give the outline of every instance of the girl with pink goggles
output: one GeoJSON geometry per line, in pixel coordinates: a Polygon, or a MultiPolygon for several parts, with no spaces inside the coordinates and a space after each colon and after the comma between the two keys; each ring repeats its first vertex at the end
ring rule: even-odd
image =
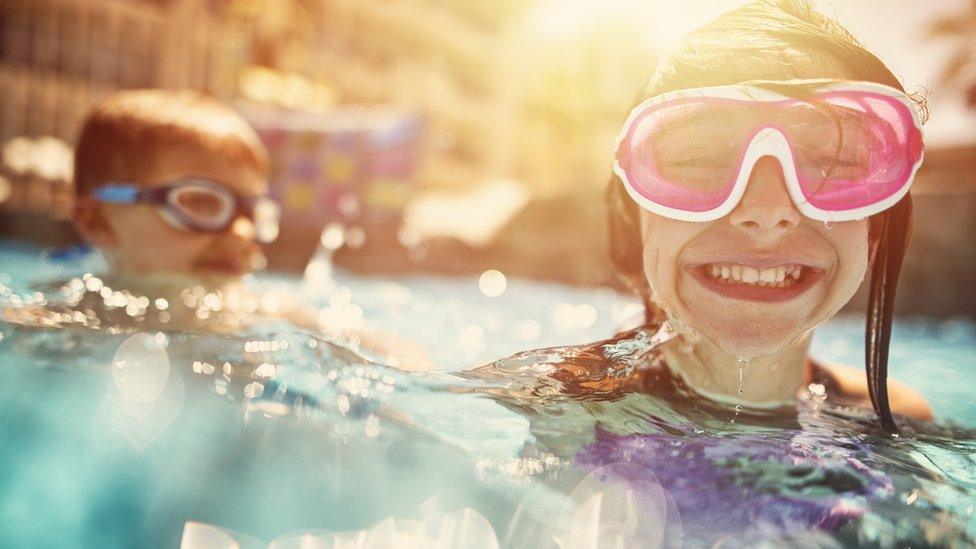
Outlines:
{"type": "Polygon", "coordinates": [[[761,82],[680,90],[650,98],[633,109],[617,139],[614,172],[620,177],[629,195],[643,208],[662,216],[685,221],[703,222],[718,219],[730,213],[743,197],[754,165],[766,155],[776,158],[781,166],[789,195],[801,214],[827,223],[862,219],[890,208],[907,193],[923,158],[922,126],[915,104],[901,90],[871,82],[797,80],[786,82],[761,82]],[[787,84],[811,91],[802,98],[785,95],[770,88],[787,84]]]}

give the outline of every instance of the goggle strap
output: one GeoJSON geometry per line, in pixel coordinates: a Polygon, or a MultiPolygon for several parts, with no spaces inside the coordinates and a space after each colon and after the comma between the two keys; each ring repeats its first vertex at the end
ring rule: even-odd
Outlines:
{"type": "Polygon", "coordinates": [[[132,204],[138,201],[140,194],[140,189],[134,185],[118,183],[109,183],[95,189],[91,192],[92,196],[103,202],[118,204],[132,204]]]}
{"type": "MultiPolygon", "coordinates": [[[[205,180],[193,180],[152,187],[143,187],[130,183],[108,182],[91,191],[92,196],[102,202],[117,204],[144,204],[155,205],[164,219],[175,227],[184,230],[198,230],[208,232],[219,232],[227,229],[234,220],[242,214],[249,218],[256,225],[272,222],[276,225],[280,218],[280,206],[268,197],[244,197],[216,185],[210,184],[205,180]],[[180,191],[189,187],[208,190],[219,197],[225,206],[220,215],[221,223],[202,223],[200,217],[188,213],[172,196],[180,191]],[[271,208],[273,215],[263,215],[261,219],[257,219],[257,210],[260,204],[271,208]]],[[[256,226],[259,241],[268,242],[275,238],[262,238],[268,231],[256,226]]]]}

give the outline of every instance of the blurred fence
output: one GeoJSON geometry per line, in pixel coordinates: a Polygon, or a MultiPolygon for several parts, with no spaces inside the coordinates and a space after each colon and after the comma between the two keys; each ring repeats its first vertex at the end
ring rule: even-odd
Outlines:
{"type": "MultiPolygon", "coordinates": [[[[256,127],[270,150],[272,191],[287,210],[281,237],[269,250],[272,267],[300,269],[317,244],[318,233],[329,220],[349,224],[352,249],[340,250],[336,260],[365,271],[395,274],[411,271],[475,274],[494,267],[509,274],[580,284],[615,284],[606,256],[605,216],[600,191],[608,176],[612,141],[619,124],[653,64],[656,53],[640,49],[645,37],[638,28],[624,24],[595,24],[562,40],[521,35],[520,22],[533,0],[41,0],[0,0],[0,237],[23,236],[53,245],[76,241],[67,222],[71,206],[71,148],[81,120],[90,106],[116,89],[139,87],[192,88],[206,91],[237,106],[256,127]],[[495,207],[476,200],[485,183],[503,178],[531,191],[532,199],[522,209],[494,216],[507,221],[479,245],[443,236],[419,243],[414,227],[400,227],[404,204],[425,192],[475,196],[430,202],[476,208],[495,207]]],[[[967,286],[976,276],[976,231],[971,214],[976,207],[976,129],[971,141],[929,149],[916,185],[916,226],[899,293],[899,312],[976,315],[976,295],[967,286]]],[[[478,216],[460,216],[459,223],[473,224],[478,216]]]]}
{"type": "Polygon", "coordinates": [[[80,121],[91,105],[115,89],[149,87],[206,89],[222,97],[230,97],[236,85],[235,64],[227,62],[230,36],[225,36],[218,42],[213,34],[221,29],[213,24],[203,2],[136,2],[124,0],[4,0],[0,5],[0,93],[4,99],[0,104],[0,140],[6,141],[12,137],[50,135],[72,143],[80,121]]]}

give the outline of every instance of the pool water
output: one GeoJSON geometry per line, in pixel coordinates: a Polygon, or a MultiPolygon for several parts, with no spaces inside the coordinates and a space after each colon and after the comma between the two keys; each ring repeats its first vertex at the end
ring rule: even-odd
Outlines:
{"type": "MultiPolygon", "coordinates": [[[[375,364],[329,340],[281,323],[254,325],[244,334],[209,334],[140,330],[0,326],[0,441],[0,522],[5,546],[20,546],[355,547],[637,547],[801,545],[812,546],[964,546],[976,543],[976,401],[976,328],[970,320],[898,319],[892,343],[892,374],[926,394],[939,418],[933,425],[899,420],[905,431],[896,439],[880,433],[867,412],[823,402],[814,390],[791,411],[760,413],[631,391],[576,393],[546,375],[568,352],[553,350],[521,354],[464,375],[445,372],[487,364],[520,351],[605,339],[635,314],[635,303],[615,292],[509,280],[501,297],[490,298],[479,289],[478,279],[374,279],[329,271],[321,265],[309,277],[263,276],[252,283],[264,293],[290,292],[327,311],[327,319],[361,322],[424,342],[439,373],[413,374],[375,364]]],[[[97,257],[63,258],[10,242],[0,247],[1,283],[23,299],[34,299],[27,283],[69,277],[100,268],[97,257]]],[[[862,359],[863,319],[842,316],[817,331],[813,352],[818,358],[858,365],[862,359]]],[[[640,333],[615,345],[606,378],[646,354],[660,333],[640,333]]]]}

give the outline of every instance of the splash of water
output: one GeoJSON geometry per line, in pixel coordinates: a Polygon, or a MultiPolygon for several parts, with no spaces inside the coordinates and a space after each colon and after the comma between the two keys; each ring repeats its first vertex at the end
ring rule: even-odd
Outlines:
{"type": "Polygon", "coordinates": [[[346,243],[346,231],[342,224],[336,223],[330,223],[325,227],[320,235],[319,243],[314,254],[307,264],[302,279],[303,292],[320,296],[328,295],[337,286],[333,277],[333,254],[346,243]]]}

